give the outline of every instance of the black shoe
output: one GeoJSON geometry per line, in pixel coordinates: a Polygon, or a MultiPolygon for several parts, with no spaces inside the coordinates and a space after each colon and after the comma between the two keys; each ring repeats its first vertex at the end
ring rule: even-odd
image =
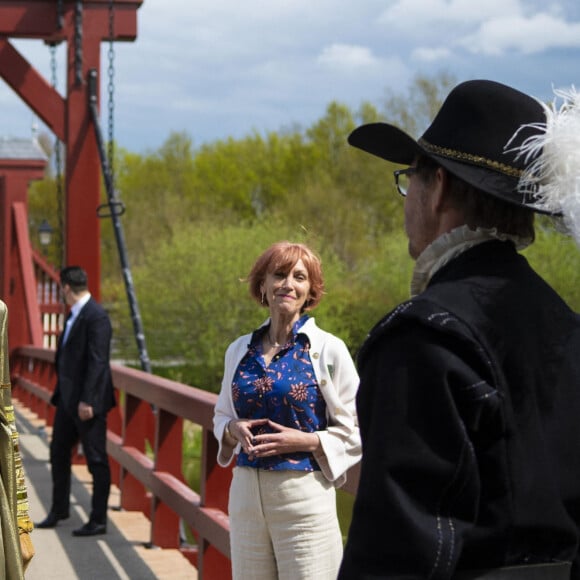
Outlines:
{"type": "Polygon", "coordinates": [[[71,535],[79,537],[92,536],[106,534],[106,524],[100,524],[90,521],[81,527],[73,531],[71,535]]]}
{"type": "Polygon", "coordinates": [[[51,511],[50,511],[44,520],[40,522],[35,524],[35,528],[40,529],[48,529],[56,527],[58,521],[68,519],[70,515],[66,514],[57,514],[51,511]]]}

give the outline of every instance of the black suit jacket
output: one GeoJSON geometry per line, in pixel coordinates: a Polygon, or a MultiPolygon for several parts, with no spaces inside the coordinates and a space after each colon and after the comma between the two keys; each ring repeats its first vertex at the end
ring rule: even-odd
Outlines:
{"type": "Polygon", "coordinates": [[[57,406],[61,406],[76,417],[79,402],[82,401],[92,406],[95,415],[106,413],[115,405],[115,400],[110,365],[110,347],[112,332],[111,324],[107,312],[92,297],[78,314],[66,341],[63,345],[64,332],[59,339],[56,355],[57,384],[51,403],[57,406]]]}

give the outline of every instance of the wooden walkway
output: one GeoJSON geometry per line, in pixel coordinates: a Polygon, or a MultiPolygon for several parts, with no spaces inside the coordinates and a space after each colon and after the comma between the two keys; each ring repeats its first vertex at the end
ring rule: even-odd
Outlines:
{"type": "MultiPolygon", "coordinates": [[[[26,580],[113,580],[198,579],[197,571],[178,550],[149,549],[145,547],[149,539],[149,523],[142,513],[118,511],[118,489],[113,487],[109,503],[109,514],[108,531],[106,535],[86,538],[73,537],[71,532],[88,520],[87,511],[90,505],[90,490],[91,478],[85,466],[74,466],[71,499],[71,518],[61,522],[52,530],[37,529],[31,534],[36,553],[26,573],[26,580]]],[[[50,466],[48,460],[48,434],[35,416],[22,407],[14,400],[22,454],[26,473],[31,516],[34,522],[42,521],[50,507],[51,487],[50,466]]]]}

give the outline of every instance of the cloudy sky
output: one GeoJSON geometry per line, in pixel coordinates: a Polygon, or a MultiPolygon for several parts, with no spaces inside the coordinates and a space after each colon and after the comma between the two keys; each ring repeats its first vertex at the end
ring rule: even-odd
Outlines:
{"type": "MultiPolygon", "coordinates": [[[[387,91],[405,94],[411,80],[418,74],[433,76],[446,71],[460,81],[475,78],[495,79],[543,99],[552,99],[552,87],[580,86],[580,2],[576,0],[163,0],[144,0],[138,14],[138,37],[135,43],[115,44],[115,138],[119,145],[137,153],[158,149],[173,131],[187,131],[195,145],[229,137],[242,137],[254,131],[262,133],[296,125],[307,127],[321,117],[330,101],[337,100],[355,109],[365,100],[380,106],[387,91]]],[[[0,79],[0,135],[28,136],[35,117],[0,79]]],[[[16,46],[50,82],[50,51],[39,41],[17,41],[16,46]]],[[[64,78],[64,54],[58,49],[60,84],[64,78]]],[[[108,44],[102,51],[105,60],[108,44]]]]}

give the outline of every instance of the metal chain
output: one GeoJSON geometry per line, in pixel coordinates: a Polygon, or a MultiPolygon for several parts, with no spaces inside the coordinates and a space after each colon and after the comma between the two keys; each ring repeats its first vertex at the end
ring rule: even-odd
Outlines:
{"type": "MultiPolygon", "coordinates": [[[[61,267],[64,263],[65,258],[64,237],[64,191],[62,173],[62,166],[61,149],[62,145],[58,137],[55,137],[54,151],[55,155],[56,176],[55,177],[57,205],[57,215],[58,223],[57,234],[58,266],[61,267]]],[[[51,80],[52,86],[56,91],[57,87],[57,74],[56,51],[57,46],[54,43],[50,45],[51,61],[51,80]]]]}
{"type": "Polygon", "coordinates": [[[57,0],[57,28],[58,30],[62,30],[64,26],[64,15],[63,4],[63,0],[57,0]]]}
{"type": "Polygon", "coordinates": [[[108,160],[110,173],[113,185],[115,188],[114,153],[115,155],[114,132],[114,91],[115,93],[114,76],[115,72],[114,65],[115,54],[114,49],[114,0],[109,0],[109,38],[108,61],[108,160]]]}
{"type": "Polygon", "coordinates": [[[83,55],[82,48],[83,32],[82,28],[83,20],[83,11],[82,0],[77,0],[75,10],[75,35],[74,39],[75,45],[75,82],[77,86],[81,85],[83,81],[83,55]]]}

